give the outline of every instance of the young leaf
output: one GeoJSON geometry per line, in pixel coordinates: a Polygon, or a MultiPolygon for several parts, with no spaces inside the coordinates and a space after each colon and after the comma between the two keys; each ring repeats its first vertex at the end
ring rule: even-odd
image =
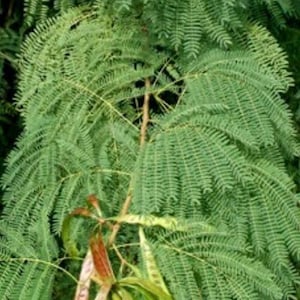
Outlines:
{"type": "Polygon", "coordinates": [[[161,300],[173,300],[173,298],[162,289],[149,280],[141,278],[133,277],[129,277],[122,279],[118,282],[121,287],[128,287],[134,289],[143,294],[146,292],[156,297],[161,300]]]}
{"type": "Polygon", "coordinates": [[[107,220],[112,220],[118,222],[118,223],[137,224],[148,227],[157,226],[159,226],[169,230],[180,231],[184,231],[187,229],[185,225],[179,222],[176,218],[168,216],[164,217],[157,217],[153,215],[141,215],[127,214],[127,215],[110,218],[107,220]]]}
{"type": "Polygon", "coordinates": [[[149,245],[144,233],[144,232],[141,226],[139,229],[140,246],[142,254],[142,257],[144,261],[148,275],[149,279],[156,285],[162,289],[166,294],[170,295],[170,293],[167,288],[164,281],[159,269],[156,263],[156,261],[151,249],[150,245],[149,245]]]}
{"type": "Polygon", "coordinates": [[[102,236],[100,233],[98,233],[90,239],[90,247],[93,259],[94,267],[95,265],[96,276],[95,280],[101,284],[111,284],[116,281],[115,280],[113,272],[107,252],[102,236]]]}

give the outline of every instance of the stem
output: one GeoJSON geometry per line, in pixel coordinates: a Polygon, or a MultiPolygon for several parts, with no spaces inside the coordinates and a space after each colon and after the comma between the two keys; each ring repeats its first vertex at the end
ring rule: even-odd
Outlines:
{"type": "MultiPolygon", "coordinates": [[[[109,239],[107,247],[109,247],[113,244],[120,229],[121,224],[119,223],[115,223],[113,226],[112,232],[109,238],[109,239]]],[[[119,216],[123,216],[126,215],[128,210],[131,203],[132,197],[131,193],[129,193],[126,198],[125,202],[124,202],[120,213],[119,216]]]]}
{"type": "MultiPolygon", "coordinates": [[[[145,81],[146,92],[145,92],[143,105],[142,112],[142,123],[140,131],[140,145],[141,147],[145,144],[147,133],[148,124],[150,120],[149,106],[150,100],[150,96],[151,94],[146,90],[149,90],[151,86],[150,78],[146,78],[145,81]]],[[[131,192],[129,192],[124,202],[121,210],[119,216],[121,217],[127,214],[128,211],[132,200],[132,196],[131,192]]],[[[117,222],[117,223],[113,225],[113,229],[108,241],[108,245],[107,246],[109,247],[114,243],[121,226],[121,224],[117,222]]]]}

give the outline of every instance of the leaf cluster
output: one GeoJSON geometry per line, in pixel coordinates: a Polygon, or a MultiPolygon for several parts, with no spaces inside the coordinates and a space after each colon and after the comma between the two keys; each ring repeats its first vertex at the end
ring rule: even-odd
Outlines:
{"type": "MultiPolygon", "coordinates": [[[[113,15],[111,6],[97,3],[94,7],[73,8],[61,16],[41,22],[23,44],[19,61],[20,81],[17,96],[17,104],[24,120],[24,130],[7,161],[7,169],[2,179],[2,184],[6,191],[3,199],[5,206],[0,224],[1,238],[0,299],[50,299],[55,273],[59,270],[75,278],[59,264],[65,258],[60,251],[60,236],[66,216],[77,207],[81,206],[88,194],[96,194],[100,200],[101,212],[104,218],[115,221],[126,198],[131,197],[130,214],[140,217],[130,221],[143,227],[144,220],[152,220],[152,227],[145,229],[151,251],[174,299],[280,299],[294,296],[299,277],[296,267],[300,255],[299,218],[294,184],[285,171],[284,157],[298,155],[299,151],[290,111],[281,96],[293,84],[285,55],[274,38],[263,26],[244,21],[244,30],[231,36],[234,47],[230,52],[212,45],[227,34],[226,30],[215,36],[221,26],[211,16],[218,19],[217,4],[205,13],[206,20],[215,25],[202,29],[206,37],[201,48],[194,48],[193,43],[202,40],[192,32],[199,33],[197,16],[191,6],[189,11],[175,9],[178,14],[185,11],[184,22],[193,21],[189,26],[192,30],[183,36],[191,42],[186,49],[195,59],[188,58],[180,51],[172,51],[175,45],[171,32],[166,35],[172,47],[165,47],[163,41],[153,39],[160,32],[162,7],[180,2],[160,1],[156,11],[150,2],[113,1],[126,11],[133,5],[152,21],[148,28],[145,17],[130,18],[131,13],[113,15]],[[146,95],[150,95],[150,118],[147,128],[147,143],[140,143],[144,114],[142,109],[146,95]],[[160,226],[157,217],[183,222],[188,230],[160,226]],[[158,28],[151,30],[153,24],[158,28]]],[[[135,244],[138,240],[137,227],[128,224],[121,228],[114,245],[122,249],[121,254],[141,269],[146,268],[135,244]]],[[[79,254],[86,253],[86,238],[92,229],[79,221],[73,223],[70,239],[79,241],[79,254]]],[[[119,262],[112,265],[115,270],[119,267],[120,277],[129,277],[131,270],[122,268],[119,262]]],[[[170,25],[163,27],[175,33],[177,29],[169,11],[170,25]]],[[[194,1],[201,6],[209,6],[207,1],[194,1]]],[[[231,5],[236,13],[237,1],[231,1],[231,5]]],[[[228,17],[235,24],[233,12],[228,17]]],[[[292,8],[285,6],[286,12],[292,12],[292,8]]],[[[192,1],[181,1],[183,6],[192,1]]],[[[273,1],[277,6],[284,1],[273,1]]]]}

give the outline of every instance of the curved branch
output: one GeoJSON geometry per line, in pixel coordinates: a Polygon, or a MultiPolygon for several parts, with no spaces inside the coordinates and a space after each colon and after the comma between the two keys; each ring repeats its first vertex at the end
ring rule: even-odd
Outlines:
{"type": "MultiPolygon", "coordinates": [[[[145,82],[146,92],[145,92],[143,105],[142,112],[143,110],[142,119],[142,123],[140,131],[140,147],[142,147],[145,143],[147,134],[148,124],[150,120],[150,106],[149,108],[151,94],[147,91],[150,89],[151,85],[150,79],[146,77],[145,82]]],[[[121,217],[127,214],[128,211],[132,200],[132,196],[131,192],[129,192],[124,202],[121,210],[119,216],[121,217]]],[[[110,247],[113,244],[120,229],[121,224],[117,222],[118,223],[114,224],[113,229],[108,241],[108,245],[106,246],[110,247]]]]}

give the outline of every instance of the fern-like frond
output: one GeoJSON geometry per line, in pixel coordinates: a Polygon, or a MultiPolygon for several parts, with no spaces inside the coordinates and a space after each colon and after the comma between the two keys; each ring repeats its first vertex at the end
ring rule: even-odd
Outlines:
{"type": "MultiPolygon", "coordinates": [[[[150,28],[150,32],[157,34],[162,41],[166,44],[190,57],[197,57],[201,52],[202,44],[208,40],[224,48],[229,48],[234,44],[235,36],[238,32],[241,33],[248,19],[253,19],[265,25],[268,19],[265,15],[269,15],[279,27],[283,27],[286,22],[285,17],[291,15],[296,15],[296,9],[291,0],[276,0],[272,1],[264,0],[259,0],[251,1],[245,0],[241,1],[237,0],[188,0],[178,1],[174,0],[154,1],[147,1],[116,0],[112,1],[105,1],[106,5],[111,9],[122,16],[128,17],[128,15],[141,14],[144,22],[150,28]]],[[[97,1],[97,3],[103,3],[103,1],[97,1]]]]}
{"type": "Polygon", "coordinates": [[[298,282],[299,276],[288,258],[291,257],[296,261],[299,256],[298,250],[300,246],[300,241],[297,233],[299,226],[299,212],[295,209],[296,197],[293,192],[293,184],[286,174],[266,161],[260,160],[249,167],[249,173],[251,173],[253,180],[247,187],[248,193],[245,189],[240,190],[236,189],[234,194],[230,193],[221,197],[215,193],[206,199],[212,205],[212,210],[215,214],[213,218],[217,219],[222,218],[235,230],[238,229],[240,244],[245,244],[249,241],[253,248],[255,255],[264,259],[265,263],[270,267],[277,276],[278,282],[283,285],[291,291],[293,282],[298,282]],[[240,227],[243,218],[245,219],[244,226],[240,227]]]}
{"type": "MultiPolygon", "coordinates": [[[[175,209],[183,216],[191,215],[191,211],[201,211],[201,200],[205,193],[209,193],[214,189],[221,192],[232,189],[236,183],[246,184],[248,176],[245,165],[246,161],[237,148],[229,143],[231,137],[242,143],[243,139],[243,130],[236,127],[226,118],[226,114],[209,114],[208,105],[200,106],[178,113],[174,112],[174,121],[183,117],[184,122],[172,123],[172,114],[168,115],[171,119],[166,122],[165,129],[154,134],[153,138],[140,155],[137,164],[134,186],[134,205],[136,210],[144,214],[148,212],[158,212],[175,213],[175,209]]],[[[255,147],[255,141],[250,135],[245,144],[255,147]]],[[[162,121],[161,129],[165,126],[162,121]]]]}
{"type": "MultiPolygon", "coordinates": [[[[299,281],[293,263],[300,258],[299,217],[295,207],[297,199],[293,192],[293,185],[285,173],[283,154],[298,154],[298,149],[289,111],[280,96],[291,84],[285,56],[271,36],[259,25],[250,25],[248,34],[237,32],[243,19],[232,17],[246,8],[247,1],[177,1],[169,0],[157,2],[131,1],[111,2],[121,7],[120,16],[115,18],[108,14],[105,5],[97,1],[98,6],[72,9],[60,17],[46,20],[25,41],[19,61],[21,71],[17,102],[24,119],[24,131],[7,160],[7,169],[2,179],[4,209],[0,228],[3,241],[0,246],[0,253],[9,264],[1,264],[0,294],[28,299],[29,295],[38,299],[49,298],[51,283],[34,287],[41,276],[53,276],[58,255],[53,235],[60,233],[66,216],[75,208],[81,206],[89,194],[97,194],[103,218],[111,218],[119,213],[125,199],[131,199],[130,211],[141,218],[152,213],[156,217],[171,216],[189,223],[196,219],[208,219],[222,228],[221,232],[202,232],[203,227],[196,226],[188,232],[155,235],[155,229],[146,229],[158,240],[152,244],[167,283],[177,299],[276,299],[293,293],[292,285],[299,281]],[[235,31],[241,39],[237,50],[230,52],[211,48],[211,40],[227,48],[233,38],[230,34],[235,31]],[[178,56],[170,56],[169,47],[162,49],[161,41],[152,43],[155,34],[163,33],[177,50],[178,56]],[[132,12],[123,12],[132,6],[138,8],[139,18],[126,19],[132,12]],[[150,103],[149,114],[144,112],[147,98],[150,103]],[[146,142],[140,144],[141,134],[147,135],[146,142]],[[161,15],[167,15],[160,23],[161,15]],[[167,26],[160,28],[163,21],[167,26]]],[[[136,230],[121,227],[121,239],[126,245],[137,239],[136,230]]],[[[76,223],[70,238],[83,237],[86,226],[76,223]]]]}
{"type": "Polygon", "coordinates": [[[231,298],[238,299],[281,299],[281,294],[280,289],[273,281],[274,275],[266,270],[260,263],[257,263],[243,256],[244,250],[239,247],[237,242],[233,240],[231,236],[226,234],[213,233],[209,234],[205,232],[191,230],[188,234],[181,233],[163,235],[159,237],[157,242],[153,245],[153,250],[156,255],[158,263],[166,280],[174,294],[174,299],[227,299],[231,298]]]}
{"type": "MultiPolygon", "coordinates": [[[[51,20],[38,28],[23,46],[23,55],[20,60],[24,81],[21,82],[19,104],[25,117],[25,132],[18,145],[18,150],[11,154],[8,165],[11,172],[3,177],[4,184],[10,186],[15,184],[20,187],[6,194],[5,199],[7,206],[4,214],[13,216],[25,211],[32,215],[38,215],[39,209],[46,206],[49,212],[55,207],[55,231],[59,231],[65,216],[70,209],[82,202],[88,194],[97,193],[108,208],[118,209],[114,204],[122,201],[126,194],[137,149],[138,131],[133,119],[129,118],[132,114],[134,99],[144,94],[144,89],[135,87],[136,82],[154,74],[165,59],[163,55],[152,52],[145,56],[143,41],[130,31],[125,35],[120,33],[117,25],[112,28],[110,18],[97,18],[97,12],[74,10],[59,21],[51,20]],[[24,179],[28,183],[26,193],[21,187],[25,185],[24,179]],[[45,205],[38,205],[34,200],[42,201],[45,205]],[[86,41],[94,41],[92,45],[86,46],[86,41]],[[69,29],[74,25],[77,29],[69,29]],[[29,184],[37,181],[39,184],[29,184]]],[[[26,224],[22,219],[16,225],[20,230],[26,224]]]]}
{"type": "Polygon", "coordinates": [[[187,83],[188,87],[187,92],[187,101],[192,105],[210,103],[213,98],[215,103],[222,103],[228,106],[231,112],[231,118],[239,122],[241,127],[253,135],[262,146],[271,146],[278,143],[279,139],[280,145],[289,153],[298,153],[298,147],[294,141],[295,134],[290,117],[290,113],[279,94],[282,90],[283,85],[287,88],[290,80],[287,73],[284,74],[285,67],[278,64],[279,79],[275,72],[274,77],[269,71],[264,69],[264,62],[262,67],[257,64],[257,60],[256,54],[252,57],[247,52],[226,53],[219,51],[212,51],[203,55],[197,68],[194,63],[194,65],[188,76],[187,83]]]}
{"type": "Polygon", "coordinates": [[[58,255],[57,247],[53,237],[50,236],[49,223],[46,214],[42,213],[37,221],[27,228],[26,235],[19,235],[14,229],[8,229],[7,225],[3,221],[0,226],[1,237],[1,243],[0,268],[1,274],[0,279],[1,283],[0,288],[0,300],[15,299],[52,299],[51,296],[53,280],[58,267],[53,261],[58,255]]]}
{"type": "Polygon", "coordinates": [[[63,13],[72,8],[80,5],[89,4],[95,2],[92,0],[53,0],[55,1],[47,0],[24,0],[24,21],[27,26],[31,26],[42,21],[44,21],[49,17],[50,17],[55,13],[63,13]]]}

